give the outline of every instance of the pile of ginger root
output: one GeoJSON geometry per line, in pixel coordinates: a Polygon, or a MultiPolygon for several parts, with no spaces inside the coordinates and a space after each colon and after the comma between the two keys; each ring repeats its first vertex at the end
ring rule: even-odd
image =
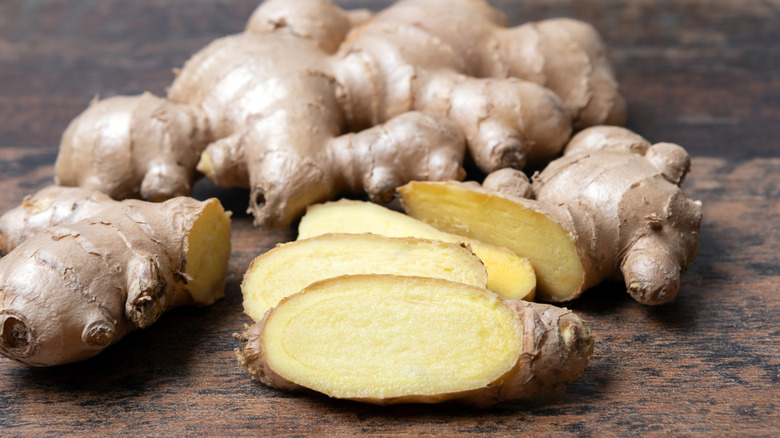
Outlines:
{"type": "Polygon", "coordinates": [[[63,135],[55,168],[57,183],[102,191],[115,198],[139,197],[154,201],[189,194],[196,175],[204,174],[218,186],[249,188],[249,209],[259,227],[286,227],[302,215],[307,205],[327,201],[344,194],[365,194],[374,202],[392,201],[396,188],[410,181],[464,179],[463,160],[471,161],[483,172],[544,162],[558,155],[574,130],[601,124],[619,125],[625,122],[625,106],[599,34],[591,25],[571,19],[554,19],[508,28],[505,16],[481,0],[403,0],[380,12],[344,11],[328,0],[266,0],[252,15],[244,32],[217,39],[197,53],[178,72],[165,97],[145,94],[96,100],[70,124],[63,135]]]}
{"type": "Polygon", "coordinates": [[[230,215],[210,201],[204,226],[204,205],[187,197],[201,175],[222,187],[240,187],[249,190],[248,211],[259,229],[288,227],[301,218],[301,237],[258,257],[247,270],[242,287],[245,309],[255,324],[239,335],[238,360],[257,381],[287,390],[309,389],[335,397],[379,404],[457,400],[477,405],[534,397],[575,379],[584,371],[595,344],[587,324],[569,310],[531,301],[568,302],[604,280],[622,279],[637,302],[653,305],[672,302],[697,251],[702,204],[686,198],[681,188],[691,160],[682,147],[668,143],[653,144],[625,128],[626,106],[599,34],[591,25],[565,17],[509,27],[505,16],[481,0],[401,0],[381,12],[344,11],[329,0],[267,0],[254,11],[243,32],[214,40],[179,68],[164,98],[147,93],[97,99],[64,130],[55,167],[55,183],[79,188],[85,211],[39,200],[66,196],[58,192],[37,194],[0,219],[0,243],[6,256],[0,262],[0,353],[33,366],[53,365],[90,358],[132,329],[148,327],[167,308],[182,304],[209,305],[224,294],[224,268],[206,269],[206,281],[196,272],[208,265],[227,266],[230,215]],[[88,295],[114,309],[68,328],[46,322],[46,315],[17,307],[25,271],[20,251],[88,295]],[[112,265],[128,279],[124,283],[48,252],[52,240],[73,240],[88,254],[92,248],[78,227],[104,232],[106,223],[127,242],[126,248],[95,249],[105,262],[121,252],[141,253],[112,265]],[[374,204],[400,200],[408,216],[360,208],[363,220],[350,203],[327,203],[343,196],[364,197],[374,204]],[[529,180],[522,168],[546,166],[529,180]],[[157,219],[154,205],[164,206],[162,219],[157,219]],[[51,212],[38,226],[41,211],[51,212]],[[196,212],[186,218],[176,209],[196,212]]]}

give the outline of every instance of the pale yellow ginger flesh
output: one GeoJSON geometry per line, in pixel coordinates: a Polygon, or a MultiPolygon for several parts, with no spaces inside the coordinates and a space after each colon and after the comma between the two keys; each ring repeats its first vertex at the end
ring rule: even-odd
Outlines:
{"type": "Polygon", "coordinates": [[[470,250],[460,244],[413,238],[390,238],[373,234],[326,234],[280,245],[255,259],[245,274],[242,284],[244,311],[255,321],[259,321],[269,309],[276,306],[281,299],[298,292],[310,284],[324,279],[351,274],[391,274],[440,278],[485,288],[487,275],[484,265],[470,250]]]}
{"type": "Polygon", "coordinates": [[[219,201],[215,199],[209,199],[206,203],[200,215],[193,225],[187,238],[185,258],[186,262],[184,271],[188,280],[185,288],[198,305],[209,305],[224,296],[224,283],[227,273],[228,263],[215,263],[215,260],[228,260],[231,252],[231,236],[230,221],[231,213],[225,211],[219,201]]]}
{"type": "Polygon", "coordinates": [[[567,310],[548,305],[518,300],[505,300],[483,288],[434,278],[368,274],[336,277],[312,284],[302,291],[284,299],[260,321],[236,337],[242,342],[237,351],[238,360],[254,378],[267,385],[286,390],[313,390],[330,396],[378,404],[409,403],[434,403],[452,400],[483,406],[506,400],[531,398],[575,379],[582,373],[592,352],[593,340],[590,331],[581,319],[567,310]]]}
{"type": "Polygon", "coordinates": [[[352,281],[319,285],[285,303],[270,315],[265,325],[263,344],[270,366],[288,380],[337,398],[389,398],[412,394],[429,395],[458,392],[480,388],[492,383],[512,368],[520,355],[521,330],[511,311],[481,289],[414,279],[373,281],[357,278],[352,281]]]}
{"type": "Polygon", "coordinates": [[[407,214],[438,229],[496,245],[506,246],[520,256],[528,258],[533,266],[537,282],[537,297],[546,301],[563,301],[581,293],[585,271],[578,252],[575,237],[550,216],[495,193],[475,189],[453,182],[447,182],[430,184],[413,182],[398,189],[407,214]]]}
{"type": "Polygon", "coordinates": [[[468,244],[472,250],[482,261],[487,269],[488,277],[487,287],[507,299],[516,299],[533,300],[537,281],[532,265],[527,258],[521,257],[501,245],[497,246],[469,238],[440,231],[435,228],[416,219],[373,203],[343,199],[338,201],[310,206],[299,224],[298,239],[304,239],[327,233],[372,233],[392,237],[413,237],[468,244]]]}

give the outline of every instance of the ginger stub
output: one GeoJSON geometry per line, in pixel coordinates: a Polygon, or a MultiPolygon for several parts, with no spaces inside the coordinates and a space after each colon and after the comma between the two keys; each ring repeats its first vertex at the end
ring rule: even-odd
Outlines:
{"type": "Polygon", "coordinates": [[[304,239],[327,233],[371,233],[391,237],[413,237],[457,243],[466,243],[483,262],[488,274],[487,288],[497,293],[506,299],[516,299],[533,300],[536,287],[536,276],[529,260],[516,254],[504,247],[485,243],[477,240],[440,231],[424,222],[373,203],[343,199],[338,201],[310,206],[299,224],[298,239],[304,239]]]}
{"type": "Polygon", "coordinates": [[[280,245],[255,259],[246,272],[242,284],[244,311],[255,321],[259,321],[270,308],[274,307],[284,298],[298,292],[310,284],[329,278],[352,274],[391,274],[440,278],[485,288],[487,281],[487,273],[483,264],[472,252],[462,245],[431,240],[412,238],[390,238],[373,234],[326,234],[280,245]]]}
{"type": "Polygon", "coordinates": [[[242,342],[237,352],[238,360],[254,378],[270,386],[292,390],[307,388],[330,396],[377,404],[428,403],[456,400],[478,405],[487,405],[504,400],[530,398],[579,377],[594,347],[589,328],[568,310],[522,301],[506,301],[483,288],[434,278],[370,274],[338,277],[318,282],[283,300],[260,321],[237,338],[242,342]]]}
{"type": "Polygon", "coordinates": [[[16,229],[8,228],[12,221],[1,219],[3,235],[13,236],[14,248],[0,260],[0,354],[32,366],[50,366],[83,360],[97,354],[132,330],[149,327],[168,309],[182,305],[208,306],[224,295],[224,285],[230,251],[230,215],[216,199],[201,201],[185,197],[174,198],[159,204],[133,200],[119,202],[83,189],[52,187],[39,192],[9,214],[23,220],[16,229]],[[51,225],[33,234],[29,234],[45,221],[51,225]],[[60,214],[68,211],[75,213],[71,215],[60,214]]]}

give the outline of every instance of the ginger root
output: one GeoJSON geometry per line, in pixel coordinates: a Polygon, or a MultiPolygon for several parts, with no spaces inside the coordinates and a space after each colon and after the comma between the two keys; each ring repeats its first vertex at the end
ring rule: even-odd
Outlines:
{"type": "Polygon", "coordinates": [[[487,288],[507,299],[533,300],[536,288],[536,276],[529,260],[504,247],[486,243],[473,239],[440,231],[430,225],[406,215],[372,203],[343,199],[342,200],[309,206],[299,225],[298,239],[305,239],[328,233],[371,233],[391,237],[412,237],[467,244],[482,261],[487,269],[487,288]]]}
{"type": "Polygon", "coordinates": [[[568,310],[524,301],[505,301],[483,288],[440,279],[370,274],[337,277],[312,284],[302,291],[284,299],[261,320],[239,336],[238,360],[256,380],[270,386],[290,390],[310,389],[333,397],[377,404],[432,403],[453,400],[483,406],[506,400],[530,398],[577,378],[585,368],[594,346],[590,331],[583,321],[568,310]]]}
{"type": "Polygon", "coordinates": [[[249,207],[258,226],[283,228],[302,215],[306,205],[326,201],[345,192],[367,193],[374,202],[390,201],[394,188],[412,180],[463,180],[462,164],[466,151],[484,172],[550,159],[559,153],[574,129],[598,123],[623,124],[626,110],[598,35],[591,26],[572,20],[552,20],[508,28],[505,17],[483,1],[463,0],[403,1],[373,16],[365,11],[345,12],[327,0],[268,0],[254,12],[245,32],[218,39],[197,53],[182,67],[164,100],[150,95],[111,98],[92,104],[64,133],[56,166],[58,183],[97,188],[116,198],[135,196],[155,200],[188,193],[199,153],[197,169],[221,186],[237,186],[251,189],[249,207]]]}
{"type": "Polygon", "coordinates": [[[481,261],[463,245],[415,238],[392,238],[371,234],[325,234],[311,238],[283,244],[255,258],[246,272],[241,286],[245,313],[258,322],[269,309],[275,307],[281,299],[298,292],[310,284],[329,278],[353,274],[390,274],[439,278],[482,287],[487,284],[487,273],[481,261]]]}
{"type": "Polygon", "coordinates": [[[455,182],[413,182],[399,189],[407,213],[437,228],[510,248],[519,255],[529,258],[537,275],[537,297],[542,300],[560,302],[574,299],[587,289],[605,280],[622,277],[630,294],[639,302],[645,304],[661,304],[673,300],[679,288],[680,275],[692,262],[698,250],[698,233],[701,221],[701,203],[687,198],[679,187],[690,165],[688,154],[679,146],[667,143],[650,144],[635,133],[619,127],[594,127],[582,131],[571,140],[562,157],[554,161],[535,177],[530,190],[535,199],[525,199],[518,196],[528,195],[529,183],[521,172],[505,170],[487,177],[483,187],[455,182]],[[520,192],[507,194],[499,191],[510,189],[520,192]]]}
{"type": "Polygon", "coordinates": [[[57,365],[82,360],[95,355],[134,329],[148,327],[168,309],[185,304],[200,306],[210,305],[224,295],[224,286],[230,249],[230,216],[215,198],[201,202],[191,198],[179,197],[157,204],[133,200],[117,202],[84,190],[53,187],[45,190],[28,199],[22,208],[12,213],[13,217],[28,224],[41,220],[60,223],[28,236],[0,260],[0,354],[33,366],[57,365]],[[73,217],[67,217],[67,202],[79,199],[72,206],[73,217]]]}

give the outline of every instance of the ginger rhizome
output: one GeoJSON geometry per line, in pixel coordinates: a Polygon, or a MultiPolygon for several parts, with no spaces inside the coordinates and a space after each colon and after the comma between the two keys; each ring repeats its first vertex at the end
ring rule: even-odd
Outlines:
{"type": "Polygon", "coordinates": [[[371,233],[391,237],[412,237],[467,244],[484,264],[488,274],[487,287],[507,299],[533,300],[536,287],[536,277],[530,261],[503,246],[489,244],[462,236],[443,232],[423,222],[401,213],[373,203],[343,199],[338,201],[310,206],[300,222],[298,232],[298,239],[305,239],[328,233],[371,233]]]}
{"type": "Polygon", "coordinates": [[[0,260],[0,352],[8,357],[33,366],[50,366],[82,360],[95,355],[133,330],[148,327],[168,309],[182,305],[208,306],[224,295],[224,285],[230,251],[230,216],[216,199],[201,201],[181,196],[158,204],[134,200],[119,202],[86,192],[78,196],[73,190],[53,187],[26,200],[24,207],[12,213],[18,220],[27,211],[32,222],[47,217],[60,225],[51,226],[26,237],[0,260]],[[64,214],[68,200],[73,200],[71,211],[84,218],[73,222],[64,214]],[[65,191],[60,199],[58,189],[65,191]]]}
{"type": "Polygon", "coordinates": [[[389,201],[394,188],[412,180],[455,180],[465,177],[461,166],[466,150],[483,171],[543,161],[559,153],[574,129],[600,123],[623,124],[626,110],[598,35],[591,26],[569,19],[549,20],[508,29],[505,17],[482,1],[464,0],[402,1],[373,16],[365,11],[347,13],[326,0],[268,0],[254,12],[245,32],[216,40],[194,56],[182,67],[164,100],[150,95],[100,100],[73,121],[63,137],[56,167],[58,183],[97,188],[115,197],[137,196],[157,200],[186,193],[191,185],[195,158],[202,152],[197,168],[218,185],[250,188],[250,207],[257,225],[282,228],[304,213],[305,205],[326,201],[343,192],[367,193],[374,202],[389,201]]]}
{"type": "Polygon", "coordinates": [[[594,347],[590,331],[581,319],[568,310],[524,301],[506,301],[483,288],[434,278],[368,274],[343,276],[320,281],[283,300],[260,321],[239,336],[238,360],[254,378],[269,386],[290,390],[310,389],[333,397],[378,404],[431,403],[454,400],[477,405],[488,405],[505,400],[531,398],[577,378],[585,367],[594,347]]]}
{"type": "Polygon", "coordinates": [[[413,182],[399,189],[408,214],[443,230],[506,246],[520,255],[530,259],[537,276],[537,298],[557,302],[572,300],[591,287],[607,279],[622,279],[631,295],[643,304],[661,304],[671,301],[678,291],[681,273],[690,265],[698,251],[698,234],[701,221],[701,203],[688,199],[680,188],[690,165],[689,155],[680,146],[668,143],[651,144],[623,127],[593,127],[580,132],[571,140],[562,157],[552,162],[528,184],[524,174],[506,169],[485,179],[484,187],[456,182],[413,182]],[[513,190],[520,193],[503,193],[499,190],[513,190]],[[520,198],[530,193],[535,199],[520,198]]]}
{"type": "Polygon", "coordinates": [[[299,292],[307,286],[318,281],[343,275],[364,274],[389,274],[440,278],[485,288],[487,281],[487,273],[483,264],[472,252],[463,245],[415,238],[391,238],[373,234],[326,234],[280,245],[256,258],[245,273],[241,288],[245,313],[258,322],[269,309],[275,307],[281,299],[299,292]]]}

